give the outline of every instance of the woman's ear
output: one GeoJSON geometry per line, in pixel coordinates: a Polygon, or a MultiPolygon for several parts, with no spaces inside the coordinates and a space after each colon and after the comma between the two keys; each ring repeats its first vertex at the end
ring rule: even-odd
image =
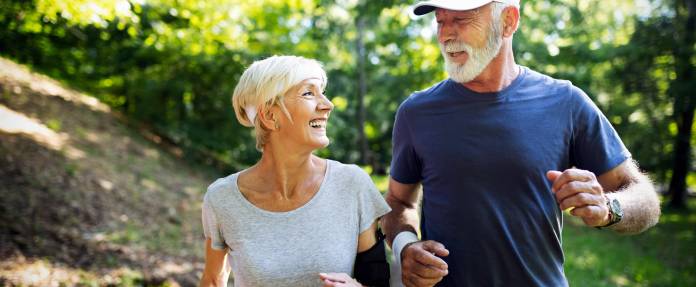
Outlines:
{"type": "Polygon", "coordinates": [[[260,123],[262,128],[266,130],[277,130],[278,128],[277,119],[278,119],[277,115],[277,111],[274,111],[272,108],[262,107],[258,114],[259,120],[260,123]]]}

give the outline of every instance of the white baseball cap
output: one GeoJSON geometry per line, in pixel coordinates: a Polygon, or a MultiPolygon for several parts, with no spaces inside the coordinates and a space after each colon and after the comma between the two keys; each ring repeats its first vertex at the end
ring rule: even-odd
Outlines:
{"type": "Polygon", "coordinates": [[[423,1],[419,2],[412,7],[414,15],[420,16],[431,12],[437,8],[444,8],[442,9],[461,11],[475,9],[485,5],[491,2],[497,2],[511,5],[519,8],[519,0],[433,0],[429,1],[423,1]]]}

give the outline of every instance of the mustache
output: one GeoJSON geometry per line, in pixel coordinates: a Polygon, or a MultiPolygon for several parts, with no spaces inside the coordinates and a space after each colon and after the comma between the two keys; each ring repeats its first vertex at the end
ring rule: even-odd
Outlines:
{"type": "Polygon", "coordinates": [[[445,52],[449,53],[456,52],[460,52],[464,51],[468,54],[472,54],[473,50],[474,50],[472,46],[469,45],[463,41],[451,40],[449,40],[441,44],[441,49],[445,52]]]}

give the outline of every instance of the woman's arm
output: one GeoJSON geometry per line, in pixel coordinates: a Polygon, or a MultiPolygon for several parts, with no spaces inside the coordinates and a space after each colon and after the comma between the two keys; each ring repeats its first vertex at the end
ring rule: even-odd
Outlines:
{"type": "Polygon", "coordinates": [[[383,246],[383,241],[378,241],[377,234],[377,222],[375,221],[369,228],[361,233],[358,238],[358,244],[355,270],[356,279],[351,278],[348,274],[342,273],[319,273],[324,287],[352,287],[363,286],[357,280],[365,280],[368,285],[383,286],[387,286],[389,281],[389,270],[383,246]],[[382,249],[376,248],[376,244],[382,244],[382,249]],[[365,278],[359,278],[362,274],[365,278]],[[372,253],[369,255],[366,253],[372,253]]]}
{"type": "Polygon", "coordinates": [[[359,253],[367,250],[371,248],[377,242],[376,233],[377,226],[377,222],[375,221],[370,227],[359,235],[358,242],[358,248],[357,252],[359,253]]]}
{"type": "Polygon", "coordinates": [[[354,268],[354,275],[357,280],[363,284],[369,286],[389,286],[390,275],[390,271],[386,256],[384,237],[381,232],[377,228],[376,220],[369,228],[359,235],[358,242],[358,251],[354,268]]]}
{"type": "Polygon", "coordinates": [[[223,250],[218,250],[211,248],[211,239],[206,239],[205,244],[206,253],[205,258],[205,268],[199,285],[200,287],[215,286],[226,286],[231,269],[226,260],[227,254],[227,249],[223,250]]]}

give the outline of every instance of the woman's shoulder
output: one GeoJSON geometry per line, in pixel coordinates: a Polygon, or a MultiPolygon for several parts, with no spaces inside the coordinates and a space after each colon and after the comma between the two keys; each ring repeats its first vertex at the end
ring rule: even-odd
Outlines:
{"type": "Polygon", "coordinates": [[[362,168],[355,164],[348,164],[340,162],[335,160],[327,159],[327,162],[330,166],[331,172],[338,175],[344,177],[359,178],[370,177],[362,168]]]}
{"type": "Polygon", "coordinates": [[[333,165],[337,167],[336,170],[340,169],[341,171],[334,172],[334,178],[340,178],[332,185],[338,191],[334,194],[340,194],[342,200],[337,201],[344,205],[350,202],[355,203],[361,214],[366,215],[371,218],[367,226],[361,226],[361,230],[365,230],[372,223],[372,219],[385,214],[390,210],[382,195],[376,186],[369,174],[364,169],[357,165],[353,164],[345,164],[338,162],[333,162],[333,165]],[[371,217],[376,213],[376,217],[371,217]],[[367,214],[374,213],[370,215],[367,214]]]}
{"type": "Polygon", "coordinates": [[[235,183],[238,173],[234,173],[225,177],[219,178],[209,185],[205,194],[204,195],[204,200],[208,200],[217,201],[214,199],[217,199],[225,193],[229,193],[229,191],[236,188],[236,183],[235,183]]]}
{"type": "Polygon", "coordinates": [[[332,182],[331,186],[339,190],[348,191],[347,193],[356,195],[370,190],[375,189],[374,184],[369,174],[361,167],[355,164],[347,164],[336,161],[329,160],[330,169],[330,181],[332,182]]]}

